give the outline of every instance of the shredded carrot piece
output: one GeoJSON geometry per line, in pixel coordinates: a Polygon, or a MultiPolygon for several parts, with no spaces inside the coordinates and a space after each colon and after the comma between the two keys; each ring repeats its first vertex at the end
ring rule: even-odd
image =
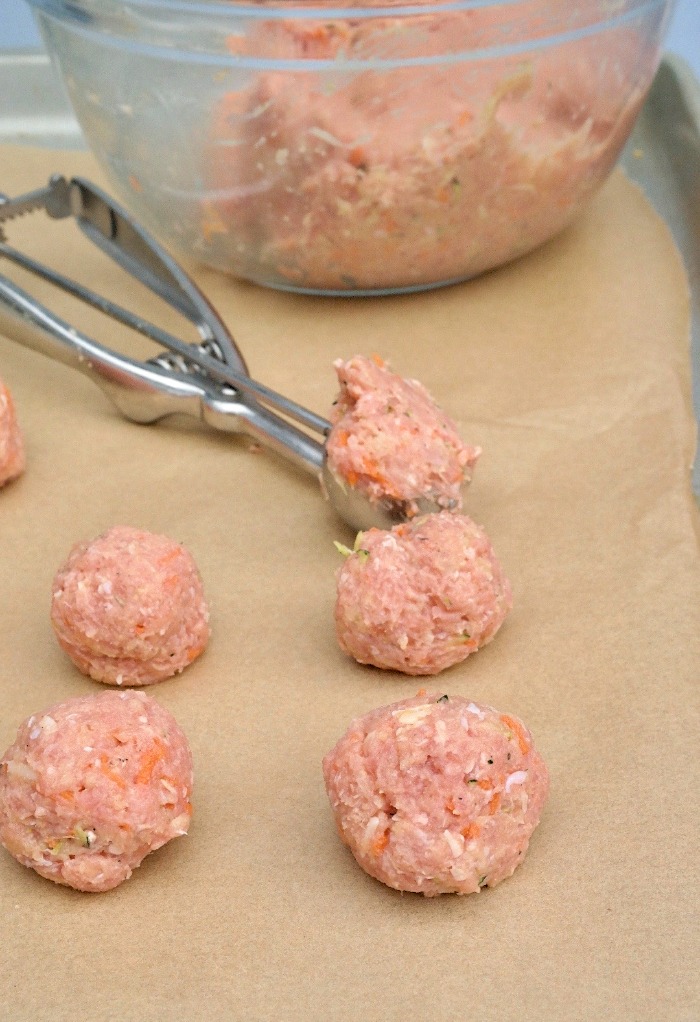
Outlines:
{"type": "Polygon", "coordinates": [[[305,38],[312,41],[325,42],[331,37],[331,27],[325,24],[312,26],[305,30],[303,34],[305,38]]]}
{"type": "Polygon", "coordinates": [[[357,169],[367,165],[367,160],[366,153],[363,147],[357,146],[348,151],[348,162],[357,169]]]}
{"type": "Polygon", "coordinates": [[[375,458],[366,455],[362,460],[362,469],[363,473],[381,484],[386,483],[386,479],[380,468],[379,464],[375,458]]]}
{"type": "Polygon", "coordinates": [[[424,688],[420,688],[416,694],[416,697],[423,697],[427,695],[427,689],[424,688]]]}
{"type": "Polygon", "coordinates": [[[520,722],[514,718],[508,715],[501,715],[499,719],[516,735],[521,753],[526,754],[529,752],[530,746],[526,732],[520,722]]]}
{"type": "Polygon", "coordinates": [[[493,784],[487,779],[477,779],[477,785],[480,789],[485,790],[492,790],[493,784]]]}
{"type": "Polygon", "coordinates": [[[192,663],[205,649],[205,644],[199,644],[199,645],[191,647],[187,651],[187,659],[188,663],[192,663]]]}
{"type": "Polygon", "coordinates": [[[379,368],[385,368],[385,362],[383,358],[379,355],[377,353],[373,353],[371,356],[372,359],[379,368]]]}
{"type": "Polygon", "coordinates": [[[455,811],[455,805],[454,801],[451,797],[446,800],[445,804],[445,808],[447,812],[454,813],[455,811]]]}
{"type": "Polygon", "coordinates": [[[499,792],[495,792],[489,803],[488,809],[489,815],[494,815],[497,811],[500,806],[502,797],[499,792]]]}
{"type": "Polygon", "coordinates": [[[100,759],[100,770],[105,776],[122,789],[126,789],[126,782],[122,776],[108,765],[107,757],[103,756],[100,759]]]}
{"type": "Polygon", "coordinates": [[[62,798],[66,800],[74,800],[74,794],[73,790],[67,789],[58,793],[58,797],[62,798]]]}
{"type": "Polygon", "coordinates": [[[163,566],[170,563],[179,558],[180,554],[180,549],[177,547],[173,547],[170,551],[159,558],[158,562],[160,566],[163,566]]]}
{"type": "Polygon", "coordinates": [[[471,822],[460,831],[466,841],[478,837],[481,831],[481,826],[475,822],[471,822]]]}
{"type": "Polygon", "coordinates": [[[385,831],[373,841],[371,847],[372,853],[376,856],[380,855],[383,852],[387,845],[389,840],[388,831],[385,831]]]}
{"type": "Polygon", "coordinates": [[[164,754],[164,747],[163,742],[159,739],[155,737],[152,747],[143,757],[140,768],[134,779],[136,784],[143,784],[148,782],[151,778],[157,762],[163,758],[164,754]]]}

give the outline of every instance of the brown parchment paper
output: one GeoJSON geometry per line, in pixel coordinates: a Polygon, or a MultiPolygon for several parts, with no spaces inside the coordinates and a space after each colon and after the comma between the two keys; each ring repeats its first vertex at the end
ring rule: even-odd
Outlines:
{"type": "MultiPolygon", "coordinates": [[[[617,172],[578,224],[530,257],[465,285],[421,295],[365,300],[303,298],[263,290],[199,268],[195,277],[236,335],[255,377],[325,414],[335,393],[332,358],[377,351],[401,373],[420,378],[484,452],[468,497],[468,512],[487,528],[512,581],[516,606],[493,644],[435,680],[435,685],[524,717],[551,769],[552,793],[524,864],[501,886],[467,898],[400,895],[365,876],[335,836],[319,764],[355,714],[414,693],[422,682],[356,665],[336,647],[332,624],[337,540],[352,538],[323,500],[312,477],[242,441],[179,419],[144,428],[121,419],[95,384],[67,368],[0,338],[0,372],[14,393],[28,447],[28,472],[0,494],[0,746],[8,746],[21,719],[51,703],[96,688],[65,659],[52,636],[48,613],[52,576],[73,542],[121,522],[170,534],[190,547],[202,572],[212,611],[213,639],[205,655],[182,675],[149,691],[179,718],[190,738],[196,763],[195,817],[190,833],[148,858],[132,879],[107,895],[86,895],[55,886],[0,853],[0,1019],[145,1022],[164,1019],[545,1022],[588,1020],[695,1022],[700,1018],[698,975],[698,518],[688,479],[695,432],[690,402],[688,293],[684,272],[668,231],[635,188],[617,172]]],[[[130,305],[138,292],[72,228],[37,215],[9,226],[11,241],[130,305]]],[[[0,149],[3,190],[12,195],[44,183],[51,171],[102,178],[86,154],[0,149]]],[[[81,311],[80,328],[109,340],[97,318],[81,311]]]]}

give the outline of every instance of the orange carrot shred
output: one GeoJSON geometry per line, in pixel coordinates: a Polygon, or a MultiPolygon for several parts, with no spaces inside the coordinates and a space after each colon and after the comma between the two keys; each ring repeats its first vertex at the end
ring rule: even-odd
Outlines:
{"type": "Polygon", "coordinates": [[[151,778],[158,761],[163,758],[164,752],[164,745],[160,739],[155,738],[152,747],[143,757],[140,768],[134,779],[136,784],[143,784],[148,782],[151,778]]]}
{"type": "Polygon", "coordinates": [[[501,720],[516,736],[521,753],[526,754],[529,752],[530,746],[527,736],[523,727],[517,719],[505,714],[500,717],[501,720]]]}
{"type": "Polygon", "coordinates": [[[386,830],[372,842],[371,849],[374,855],[377,856],[381,854],[388,844],[389,838],[388,833],[386,830]]]}
{"type": "Polygon", "coordinates": [[[361,146],[356,146],[351,149],[348,154],[348,160],[350,164],[356,168],[366,167],[367,159],[365,151],[361,146]]]}
{"type": "Polygon", "coordinates": [[[495,792],[489,803],[488,809],[489,815],[494,815],[497,811],[500,806],[502,797],[500,792],[495,792]]]}
{"type": "Polygon", "coordinates": [[[126,783],[123,777],[116,771],[109,766],[106,757],[102,756],[100,759],[100,771],[110,780],[122,789],[126,789],[126,783]]]}
{"type": "Polygon", "coordinates": [[[461,832],[462,836],[467,840],[473,839],[479,836],[481,829],[480,825],[473,821],[462,829],[461,832]]]}

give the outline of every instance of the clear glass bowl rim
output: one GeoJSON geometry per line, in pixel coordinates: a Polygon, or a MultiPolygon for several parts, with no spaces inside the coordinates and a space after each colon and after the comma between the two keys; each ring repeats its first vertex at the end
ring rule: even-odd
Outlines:
{"type": "MultiPolygon", "coordinates": [[[[431,0],[423,3],[389,2],[364,3],[360,6],[345,6],[341,3],[331,5],[320,0],[274,0],[273,4],[251,2],[247,0],[125,0],[97,3],[92,0],[26,0],[31,8],[60,18],[61,14],[73,18],[98,13],[101,7],[114,9],[127,8],[133,12],[180,15],[185,19],[211,16],[218,19],[229,14],[235,19],[268,20],[283,19],[287,20],[326,19],[355,20],[382,18],[397,18],[453,12],[491,10],[501,8],[521,17],[533,0],[431,0]]],[[[603,27],[608,23],[617,23],[621,17],[642,16],[645,12],[673,6],[677,0],[620,0],[612,6],[602,0],[587,0],[590,10],[590,20],[586,19],[588,24],[603,27]]],[[[555,11],[558,4],[570,0],[553,0],[555,11]]]]}

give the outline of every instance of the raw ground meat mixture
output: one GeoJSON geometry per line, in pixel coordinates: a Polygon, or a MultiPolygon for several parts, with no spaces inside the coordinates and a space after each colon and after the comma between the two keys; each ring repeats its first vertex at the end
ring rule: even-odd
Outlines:
{"type": "Polygon", "coordinates": [[[362,663],[415,675],[433,675],[463,660],[494,638],[512,605],[511,588],[484,530],[465,515],[444,511],[401,524],[388,531],[373,528],[358,535],[353,552],[349,552],[337,575],[335,618],[336,633],[341,649],[362,663]]]}
{"type": "Polygon", "coordinates": [[[416,380],[403,378],[395,373],[378,357],[356,356],[347,361],[337,360],[334,364],[341,386],[330,416],[333,427],[326,441],[327,466],[341,485],[347,485],[364,494],[371,503],[391,502],[404,505],[406,517],[418,514],[420,499],[427,499],[445,508],[461,509],[463,489],[469,482],[481,449],[465,444],[460,437],[456,425],[436,404],[424,386],[416,380]]]}
{"type": "Polygon", "coordinates": [[[356,720],[323,761],[325,783],[339,834],[366,873],[397,890],[416,892],[429,897],[444,893],[473,894],[509,878],[523,859],[545,803],[549,784],[547,767],[533,745],[531,733],[518,718],[472,702],[464,697],[422,690],[416,697],[374,710],[356,720]]]}
{"type": "Polygon", "coordinates": [[[193,769],[188,741],[172,715],[142,691],[106,691],[68,700],[29,717],[20,726],[17,737],[0,761],[0,842],[20,862],[50,880],[83,891],[99,892],[109,890],[127,879],[147,854],[189,830],[193,769]]]}
{"type": "Polygon", "coordinates": [[[0,487],[19,476],[25,470],[25,449],[13,399],[10,390],[0,379],[0,487]]]}
{"type": "Polygon", "coordinates": [[[52,593],[51,620],[59,644],[81,671],[97,681],[115,685],[149,685],[179,673],[203,652],[210,637],[209,614],[198,569],[190,553],[180,544],[164,536],[124,526],[116,526],[89,543],[77,543],[55,576],[52,593]]]}
{"type": "MultiPolygon", "coordinates": [[[[537,46],[507,58],[482,56],[506,41],[499,34],[499,11],[488,9],[397,19],[260,20],[256,31],[229,37],[230,50],[238,58],[296,62],[297,72],[271,69],[242,79],[244,84],[222,96],[214,112],[206,158],[206,193],[192,239],[182,224],[183,243],[189,243],[206,262],[247,277],[283,287],[344,292],[418,287],[467,278],[527,252],[571,222],[613,167],[641,105],[656,62],[633,28],[624,27],[557,47],[537,46]],[[420,66],[373,70],[372,61],[392,61],[414,51],[421,57],[420,66]],[[334,62],[354,61],[361,69],[332,72],[334,62]],[[441,57],[475,50],[475,59],[457,62],[441,57]],[[316,74],[314,60],[326,68],[316,74]]],[[[549,3],[544,19],[554,17],[549,3]]]]}

